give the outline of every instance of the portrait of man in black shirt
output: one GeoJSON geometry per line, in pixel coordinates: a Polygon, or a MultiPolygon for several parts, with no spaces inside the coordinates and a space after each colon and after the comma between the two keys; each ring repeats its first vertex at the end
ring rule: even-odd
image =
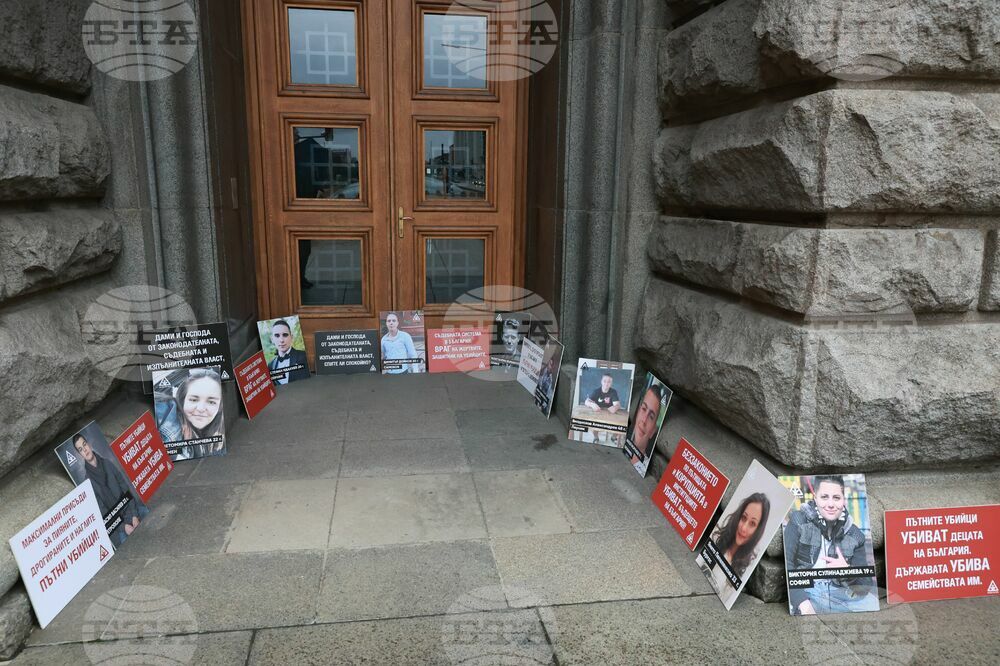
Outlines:
{"type": "Polygon", "coordinates": [[[612,387],[613,379],[611,375],[606,373],[602,376],[600,388],[592,391],[585,401],[585,405],[595,412],[606,410],[612,414],[616,414],[621,408],[621,404],[619,396],[616,390],[612,387]]]}

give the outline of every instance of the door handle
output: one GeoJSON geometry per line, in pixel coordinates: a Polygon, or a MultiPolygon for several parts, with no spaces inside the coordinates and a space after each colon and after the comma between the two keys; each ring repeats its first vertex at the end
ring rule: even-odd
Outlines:
{"type": "Polygon", "coordinates": [[[412,221],[415,219],[413,217],[404,215],[404,211],[402,207],[398,207],[398,214],[397,218],[398,222],[398,232],[399,238],[404,238],[404,221],[412,221]]]}

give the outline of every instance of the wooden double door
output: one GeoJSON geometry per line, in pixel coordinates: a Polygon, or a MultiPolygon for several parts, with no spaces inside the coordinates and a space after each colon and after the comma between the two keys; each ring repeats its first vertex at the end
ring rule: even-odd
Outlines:
{"type": "Polygon", "coordinates": [[[308,345],[315,331],[377,327],[380,310],[423,309],[431,326],[462,293],[489,285],[518,285],[522,281],[526,89],[525,81],[498,81],[492,74],[490,35],[497,20],[485,2],[475,8],[436,0],[244,0],[244,31],[248,54],[252,163],[255,182],[257,267],[262,318],[299,314],[308,345]]]}

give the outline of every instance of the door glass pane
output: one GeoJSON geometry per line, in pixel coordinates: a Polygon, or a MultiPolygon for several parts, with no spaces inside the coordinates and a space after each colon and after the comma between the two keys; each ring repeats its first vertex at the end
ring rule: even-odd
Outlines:
{"type": "Polygon", "coordinates": [[[425,161],[424,187],[426,199],[486,199],[486,130],[424,130],[424,157],[425,161]]]}
{"type": "Polygon", "coordinates": [[[481,239],[438,239],[426,240],[426,302],[433,304],[446,304],[454,302],[464,293],[484,287],[485,255],[485,241],[481,239]]]}
{"type": "Polygon", "coordinates": [[[298,244],[300,273],[301,301],[303,305],[326,306],[351,305],[363,305],[362,288],[362,249],[360,240],[311,240],[299,239],[298,244]]]}
{"type": "Polygon", "coordinates": [[[357,66],[356,20],[354,11],[315,9],[289,8],[288,12],[291,77],[292,83],[301,84],[343,85],[356,86],[358,81],[357,66]]]}
{"type": "Polygon", "coordinates": [[[296,197],[308,199],[359,199],[359,128],[294,127],[294,148],[296,197]]]}
{"type": "Polygon", "coordinates": [[[487,60],[487,18],[483,16],[465,16],[450,14],[428,14],[423,15],[424,27],[423,41],[424,75],[423,84],[425,88],[433,87],[459,89],[483,89],[487,87],[485,79],[487,60]]]}

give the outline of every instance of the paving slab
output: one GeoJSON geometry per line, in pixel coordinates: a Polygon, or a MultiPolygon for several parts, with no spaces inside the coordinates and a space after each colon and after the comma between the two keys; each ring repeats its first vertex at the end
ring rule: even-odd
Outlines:
{"type": "Polygon", "coordinates": [[[321,625],[288,629],[266,630],[257,632],[248,664],[253,665],[287,664],[325,666],[329,664],[425,664],[449,666],[460,664],[552,664],[551,647],[547,644],[541,624],[534,610],[509,610],[496,612],[321,625]]]}
{"type": "Polygon", "coordinates": [[[349,414],[345,407],[332,409],[328,403],[331,397],[322,394],[303,397],[308,400],[308,410],[303,413],[298,411],[290,413],[276,409],[273,403],[252,421],[242,419],[234,425],[227,436],[228,441],[227,446],[231,449],[242,446],[265,447],[269,449],[277,444],[282,445],[313,444],[322,445],[342,442],[344,438],[349,414]]]}
{"type": "Polygon", "coordinates": [[[10,663],[17,666],[78,666],[82,664],[183,664],[193,666],[243,666],[246,662],[250,648],[252,633],[248,631],[238,632],[212,633],[183,636],[101,642],[94,644],[68,644],[28,648],[10,663]]]}
{"type": "Polygon", "coordinates": [[[469,472],[469,468],[461,441],[454,438],[389,440],[377,441],[366,440],[345,442],[340,474],[344,477],[361,477],[390,476],[416,474],[469,472]]]}
{"type": "Polygon", "coordinates": [[[406,413],[447,410],[451,408],[448,392],[444,386],[436,385],[427,385],[423,382],[397,382],[392,378],[387,377],[376,386],[355,389],[351,393],[348,404],[351,412],[372,413],[384,414],[387,405],[396,405],[405,406],[406,413]]]}
{"type": "Polygon", "coordinates": [[[260,481],[253,484],[232,525],[229,542],[226,548],[227,553],[291,550],[325,549],[328,541],[337,483],[336,479],[307,479],[303,480],[260,481]]]}
{"type": "Polygon", "coordinates": [[[566,439],[564,434],[543,433],[539,434],[499,435],[463,435],[462,445],[471,468],[475,470],[510,470],[579,464],[609,464],[625,458],[620,450],[596,445],[573,442],[566,439]]]}
{"type": "MultiPolygon", "coordinates": [[[[317,607],[317,622],[377,619],[438,614],[468,610],[459,603],[456,610],[452,609],[463,595],[484,588],[499,589],[500,581],[489,544],[484,541],[461,541],[455,542],[380,547],[369,549],[336,549],[328,552],[317,607]]],[[[494,601],[481,610],[507,607],[500,593],[494,601]]]]}
{"type": "Polygon", "coordinates": [[[577,534],[536,536],[492,539],[494,554],[509,602],[513,606],[582,603],[600,601],[689,595],[693,592],[650,535],[643,531],[609,531],[577,534]],[[540,601],[532,601],[532,592],[540,601]]]}
{"type": "Polygon", "coordinates": [[[647,532],[656,542],[671,562],[684,581],[695,594],[716,594],[695,561],[697,551],[691,551],[681,537],[668,525],[665,518],[661,527],[647,528],[647,532]]]}
{"type": "Polygon", "coordinates": [[[183,557],[165,557],[152,559],[137,578],[135,584],[162,588],[178,595],[193,609],[200,632],[226,631],[265,627],[293,626],[312,622],[315,614],[315,603],[319,588],[324,556],[323,551],[284,551],[286,552],[198,555],[183,557]]]}
{"type": "Polygon", "coordinates": [[[622,458],[612,464],[600,465],[577,465],[546,468],[547,478],[568,511],[574,530],[579,531],[654,527],[663,525],[664,518],[652,503],[650,497],[656,486],[656,480],[650,477],[641,478],[621,453],[614,449],[622,458]]]}
{"type": "MultiPolygon", "coordinates": [[[[346,439],[354,441],[372,441],[426,438],[430,439],[441,438],[453,438],[459,436],[453,412],[449,409],[421,412],[411,412],[408,407],[392,410],[388,408],[379,413],[364,411],[351,411],[348,418],[346,439]]],[[[395,403],[401,405],[406,403],[395,403]]]]}
{"type": "MultiPolygon", "coordinates": [[[[787,614],[787,610],[751,599],[741,599],[728,614],[716,597],[696,597],[564,606],[541,610],[540,614],[555,648],[560,665],[583,664],[627,665],[698,664],[740,665],[753,664],[818,664],[822,663],[855,664],[859,662],[848,653],[848,658],[840,661],[826,662],[812,660],[799,632],[787,614]]],[[[816,626],[822,637],[831,638],[818,621],[806,623],[816,626]]],[[[798,618],[812,621],[816,618],[798,618]]]]}
{"type": "Polygon", "coordinates": [[[329,547],[364,547],[387,544],[480,539],[487,537],[484,521],[471,475],[467,474],[429,475],[342,479],[338,485],[329,547]]]}
{"type": "Polygon", "coordinates": [[[315,479],[334,478],[338,475],[343,445],[340,441],[321,442],[301,442],[289,443],[275,442],[267,446],[234,445],[226,456],[203,459],[183,484],[189,486],[246,483],[258,481],[293,479],[315,479]]]}
{"type": "MultiPolygon", "coordinates": [[[[455,410],[455,416],[457,424],[463,438],[488,437],[507,435],[554,435],[562,439],[568,439],[568,432],[557,419],[548,419],[536,409],[525,407],[520,409],[504,408],[488,408],[455,410]]],[[[520,386],[509,388],[514,390],[520,386]]]]}
{"type": "Polygon", "coordinates": [[[92,607],[97,602],[103,607],[116,607],[127,596],[128,592],[139,573],[146,565],[146,560],[127,559],[114,556],[68,604],[44,630],[36,625],[27,642],[28,645],[43,645],[96,639],[101,636],[111,618],[110,614],[104,616],[104,622],[100,620],[101,614],[92,612],[92,607]]]}
{"type": "Polygon", "coordinates": [[[116,552],[116,557],[142,559],[160,556],[179,556],[197,554],[221,553],[226,543],[229,530],[237,511],[249,489],[248,485],[237,484],[201,487],[177,486],[162,489],[150,502],[150,512],[133,535],[116,552]]]}
{"type": "Polygon", "coordinates": [[[534,405],[534,397],[516,382],[516,373],[505,375],[498,375],[503,381],[480,379],[469,377],[463,374],[464,382],[454,378],[445,382],[452,409],[459,410],[481,409],[485,406],[515,410],[520,413],[536,415],[544,418],[534,405]]]}
{"type": "Polygon", "coordinates": [[[539,469],[506,471],[478,472],[474,477],[486,522],[487,529],[491,537],[507,537],[546,534],[568,533],[572,530],[565,511],[561,506],[547,481],[544,471],[539,469]]]}

